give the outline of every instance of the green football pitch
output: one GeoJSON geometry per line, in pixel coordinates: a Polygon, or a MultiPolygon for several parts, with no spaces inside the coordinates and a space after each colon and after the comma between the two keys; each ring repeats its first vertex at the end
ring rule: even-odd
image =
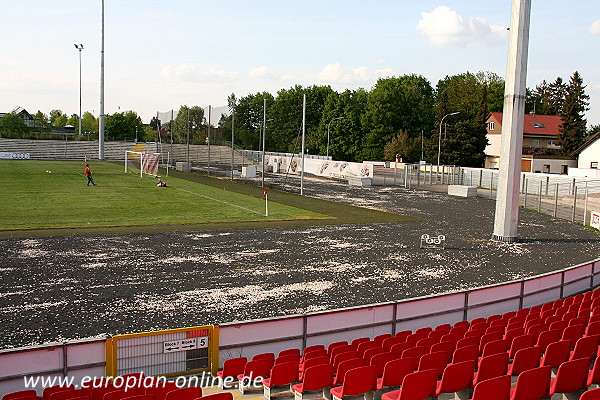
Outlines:
{"type": "Polygon", "coordinates": [[[317,213],[269,201],[269,213],[267,217],[265,200],[174,177],[162,178],[169,185],[165,188],[157,187],[157,179],[150,177],[142,177],[132,172],[126,174],[122,165],[110,163],[90,163],[96,186],[88,185],[84,171],[85,165],[80,162],[9,161],[0,162],[0,184],[3,188],[0,197],[4,211],[0,217],[0,230],[64,228],[180,224],[243,221],[308,219],[325,217],[317,213]]]}
{"type": "Polygon", "coordinates": [[[90,162],[96,186],[87,186],[83,162],[18,160],[1,160],[0,165],[0,199],[3,211],[0,215],[0,238],[36,232],[41,235],[60,234],[96,233],[218,229],[382,222],[399,222],[413,219],[404,216],[316,199],[275,190],[269,191],[268,217],[262,188],[235,182],[173,171],[162,179],[168,184],[166,188],[157,187],[157,179],[133,173],[125,173],[123,164],[104,162],[90,162]]]}

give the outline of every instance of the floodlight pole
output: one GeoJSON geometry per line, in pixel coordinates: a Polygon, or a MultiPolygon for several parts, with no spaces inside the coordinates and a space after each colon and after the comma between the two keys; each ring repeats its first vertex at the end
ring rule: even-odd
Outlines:
{"type": "Polygon", "coordinates": [[[79,54],[79,127],[78,134],[80,138],[82,135],[82,119],[81,121],[82,115],[82,68],[81,55],[83,48],[84,50],[83,44],[74,44],[75,48],[78,50],[79,54]]]}
{"type": "Polygon", "coordinates": [[[519,194],[523,138],[523,129],[526,94],[526,81],[530,22],[531,0],[513,0],[512,5],[511,20],[504,101],[499,176],[494,227],[492,238],[497,241],[514,242],[518,240],[517,231],[518,226],[519,194]]]}
{"type": "Polygon", "coordinates": [[[443,116],[440,122],[438,148],[438,152],[437,163],[438,167],[440,165],[441,149],[441,142],[442,128],[443,122],[446,117],[459,114],[459,112],[452,112],[454,113],[450,113],[443,116]]]}
{"type": "Polygon", "coordinates": [[[234,102],[231,109],[232,116],[231,145],[231,180],[235,179],[234,178],[234,154],[235,156],[234,147],[234,142],[235,134],[234,127],[235,107],[235,102],[234,102]]]}
{"type": "Polygon", "coordinates": [[[327,137],[326,156],[328,159],[329,155],[330,135],[330,126],[333,121],[344,119],[344,117],[337,117],[332,119],[331,119],[329,123],[328,122],[327,137]]]}
{"type": "Polygon", "coordinates": [[[99,160],[104,160],[104,137],[105,133],[104,114],[104,0],[102,0],[101,5],[101,66],[100,89],[100,94],[99,129],[99,149],[98,156],[99,160]]]}
{"type": "Polygon", "coordinates": [[[306,93],[303,96],[303,100],[302,123],[302,132],[301,153],[302,151],[301,158],[301,183],[300,194],[303,195],[304,172],[304,168],[305,164],[304,160],[305,150],[305,145],[306,123],[306,93]]]}
{"type": "Polygon", "coordinates": [[[263,127],[262,132],[263,130],[262,141],[262,167],[261,182],[261,186],[264,187],[265,183],[265,149],[266,127],[266,103],[267,99],[265,97],[263,100],[263,127]]]}

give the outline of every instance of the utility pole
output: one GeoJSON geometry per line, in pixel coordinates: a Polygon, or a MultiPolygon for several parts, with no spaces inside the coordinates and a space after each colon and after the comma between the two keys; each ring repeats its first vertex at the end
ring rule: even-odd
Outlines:
{"type": "Polygon", "coordinates": [[[82,79],[82,64],[81,55],[83,48],[84,50],[83,44],[74,44],[75,48],[78,50],[79,54],[79,124],[78,135],[81,139],[82,133],[82,79]]]}

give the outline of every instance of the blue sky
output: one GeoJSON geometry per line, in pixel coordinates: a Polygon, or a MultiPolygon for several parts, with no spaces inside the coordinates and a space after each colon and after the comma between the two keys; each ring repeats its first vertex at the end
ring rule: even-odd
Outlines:
{"type": "MultiPolygon", "coordinates": [[[[435,85],[440,78],[469,71],[492,71],[503,77],[505,73],[511,1],[456,0],[452,1],[408,0],[404,1],[306,0],[301,2],[261,0],[252,1],[150,0],[105,0],[105,113],[130,110],[138,112],[146,123],[157,112],[178,109],[180,105],[223,106],[232,91],[239,97],[264,90],[272,92],[295,85],[331,85],[335,90],[371,88],[379,77],[416,73],[424,75],[435,85]]],[[[99,114],[101,1],[48,0],[21,0],[2,4],[0,56],[0,112],[10,111],[18,105],[33,113],[39,109],[46,113],[57,107],[68,114],[77,113],[79,101],[78,55],[73,43],[82,43],[83,109],[99,114]]],[[[581,73],[591,99],[591,110],[587,113],[588,123],[600,124],[600,1],[582,0],[572,3],[547,0],[532,5],[528,82],[529,87],[561,77],[566,80],[576,69],[581,73]]]]}

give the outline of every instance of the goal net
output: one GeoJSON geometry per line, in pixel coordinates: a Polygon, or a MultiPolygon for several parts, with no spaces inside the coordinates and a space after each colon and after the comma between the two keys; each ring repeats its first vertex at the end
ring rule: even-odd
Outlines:
{"type": "Polygon", "coordinates": [[[132,172],[138,173],[138,170],[141,177],[145,174],[155,177],[158,176],[158,168],[162,153],[153,153],[129,151],[125,151],[125,173],[132,172]]]}

